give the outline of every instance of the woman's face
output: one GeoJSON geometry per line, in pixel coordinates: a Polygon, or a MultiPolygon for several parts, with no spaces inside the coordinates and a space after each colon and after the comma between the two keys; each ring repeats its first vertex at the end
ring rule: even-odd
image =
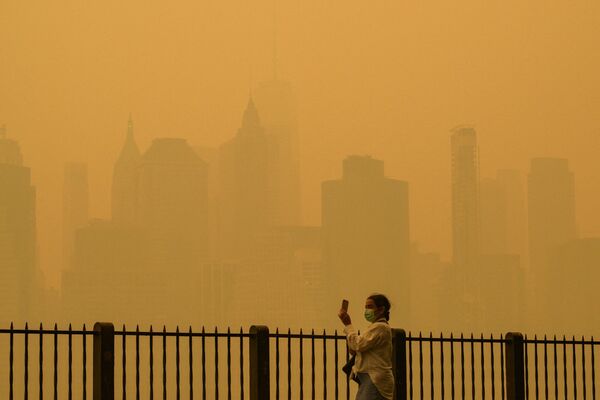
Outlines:
{"type": "Polygon", "coordinates": [[[379,318],[381,317],[383,313],[384,307],[377,307],[375,303],[372,299],[368,298],[366,301],[365,306],[366,309],[373,309],[375,312],[376,317],[379,318]]]}

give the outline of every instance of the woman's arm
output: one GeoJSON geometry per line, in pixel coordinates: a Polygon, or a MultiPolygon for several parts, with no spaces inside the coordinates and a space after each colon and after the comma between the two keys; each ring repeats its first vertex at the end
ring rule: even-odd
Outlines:
{"type": "Polygon", "coordinates": [[[366,351],[380,343],[385,333],[385,327],[383,326],[375,325],[366,330],[364,333],[359,335],[355,328],[351,325],[345,325],[344,332],[346,333],[348,346],[350,351],[361,352],[366,351]]]}

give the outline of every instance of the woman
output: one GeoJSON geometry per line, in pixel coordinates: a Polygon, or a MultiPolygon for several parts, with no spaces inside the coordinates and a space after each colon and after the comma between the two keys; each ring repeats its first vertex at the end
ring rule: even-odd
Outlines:
{"type": "Polygon", "coordinates": [[[383,294],[373,294],[366,299],[364,316],[367,321],[371,323],[363,333],[358,334],[356,329],[352,326],[351,318],[345,310],[341,309],[338,315],[344,326],[344,331],[347,337],[348,346],[351,352],[356,355],[355,362],[351,372],[360,382],[356,400],[393,400],[394,381],[392,369],[392,331],[388,324],[390,305],[389,300],[383,294]]]}

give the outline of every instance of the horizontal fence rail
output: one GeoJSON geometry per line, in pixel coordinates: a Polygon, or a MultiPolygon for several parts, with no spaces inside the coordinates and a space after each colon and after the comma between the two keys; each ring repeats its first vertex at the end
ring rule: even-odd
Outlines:
{"type": "MultiPolygon", "coordinates": [[[[115,329],[111,324],[96,324],[93,331],[84,326],[80,329],[37,326],[17,328],[12,325],[0,332],[0,398],[17,399],[93,399],[97,400],[128,399],[248,399],[252,400],[285,399],[354,399],[358,386],[340,369],[350,358],[345,335],[337,331],[271,331],[265,326],[254,326],[250,329],[184,328],[149,327],[145,329],[122,326],[115,329]]],[[[395,329],[393,349],[396,399],[596,399],[596,352],[600,343],[593,338],[529,337],[516,333],[486,336],[410,333],[395,329]]]]}

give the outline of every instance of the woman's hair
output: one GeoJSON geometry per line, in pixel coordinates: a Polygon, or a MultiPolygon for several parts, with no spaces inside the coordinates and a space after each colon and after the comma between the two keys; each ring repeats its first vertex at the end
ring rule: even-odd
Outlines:
{"type": "Polygon", "coordinates": [[[389,311],[391,307],[391,305],[388,299],[385,295],[381,294],[373,294],[368,297],[368,299],[374,300],[373,301],[378,308],[380,307],[384,307],[384,312],[383,317],[384,315],[385,319],[389,321],[389,311]]]}

